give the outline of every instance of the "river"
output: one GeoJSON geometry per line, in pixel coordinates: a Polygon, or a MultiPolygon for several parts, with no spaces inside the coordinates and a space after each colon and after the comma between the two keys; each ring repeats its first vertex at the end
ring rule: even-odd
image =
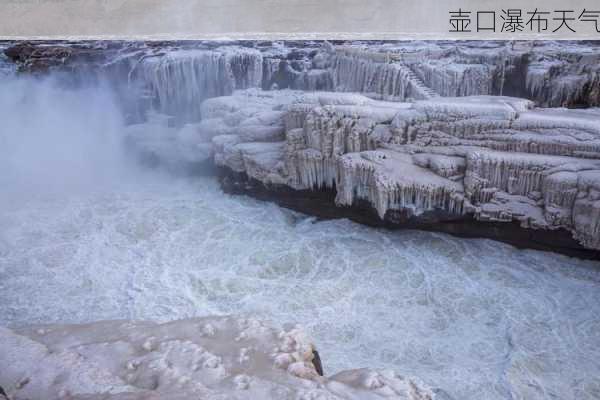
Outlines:
{"type": "Polygon", "coordinates": [[[0,201],[0,325],[16,326],[55,322],[73,323],[107,319],[171,319],[218,314],[248,314],[280,323],[301,324],[310,334],[319,348],[327,375],[351,367],[392,368],[402,374],[416,376],[458,399],[553,398],[600,398],[600,270],[598,263],[532,250],[521,250],[489,240],[455,238],[448,235],[415,231],[392,232],[370,228],[344,220],[319,221],[251,198],[224,194],[213,177],[185,177],[135,166],[115,141],[124,124],[110,97],[101,90],[68,91],[46,81],[12,81],[0,93],[0,141],[0,182],[4,189],[0,201]]]}

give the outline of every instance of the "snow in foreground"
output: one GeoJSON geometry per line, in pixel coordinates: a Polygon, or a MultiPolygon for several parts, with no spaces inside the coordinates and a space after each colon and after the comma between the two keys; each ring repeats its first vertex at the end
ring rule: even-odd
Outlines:
{"type": "Polygon", "coordinates": [[[302,331],[296,328],[278,331],[255,319],[239,319],[231,317],[209,317],[164,323],[112,321],[80,325],[50,325],[15,332],[0,327],[0,382],[11,399],[280,399],[369,399],[384,398],[423,400],[435,398],[435,394],[418,381],[400,376],[391,371],[375,371],[364,369],[341,372],[329,378],[318,376],[313,363],[313,346],[302,331]]]}

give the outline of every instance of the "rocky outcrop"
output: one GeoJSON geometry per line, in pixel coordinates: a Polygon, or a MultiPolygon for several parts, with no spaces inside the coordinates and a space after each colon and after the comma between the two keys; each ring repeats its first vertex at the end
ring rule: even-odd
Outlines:
{"type": "Polygon", "coordinates": [[[600,105],[600,48],[596,42],[418,42],[370,42],[362,43],[296,42],[219,41],[116,42],[98,41],[94,42],[28,42],[10,43],[4,51],[24,72],[45,72],[51,70],[85,71],[86,75],[108,70],[112,79],[116,73],[127,84],[130,91],[135,89],[154,102],[155,109],[176,116],[182,112],[188,121],[198,116],[197,107],[193,108],[189,102],[231,93],[236,89],[251,88],[358,92],[375,99],[397,101],[426,99],[438,96],[506,95],[527,98],[544,107],[580,107],[600,105]]]}
{"type": "Polygon", "coordinates": [[[32,72],[44,71],[53,66],[62,65],[66,63],[72,57],[75,52],[73,48],[65,46],[37,46],[27,42],[19,43],[4,50],[4,54],[9,58],[22,66],[22,68],[32,72]]]}
{"type": "Polygon", "coordinates": [[[347,45],[336,47],[336,55],[331,62],[335,90],[360,92],[372,98],[403,101],[411,98],[418,99],[433,97],[437,94],[446,97],[481,95],[506,95],[528,98],[535,101],[538,106],[552,107],[563,106],[574,107],[599,105],[600,77],[600,50],[597,43],[557,42],[529,42],[391,42],[347,45]]]}
{"type": "Polygon", "coordinates": [[[151,322],[105,321],[82,325],[51,325],[12,330],[0,327],[0,355],[3,365],[0,371],[0,382],[13,399],[188,399],[193,398],[216,399],[344,399],[383,398],[421,400],[444,398],[415,378],[402,377],[392,371],[361,369],[341,372],[329,377],[320,376],[316,367],[314,346],[298,327],[277,330],[256,319],[225,317],[207,317],[159,324],[151,322]]]}
{"type": "Polygon", "coordinates": [[[599,250],[597,178],[600,144],[597,109],[548,109],[536,105],[596,105],[600,52],[594,43],[510,43],[382,42],[337,44],[313,42],[294,43],[230,42],[104,43],[65,44],[20,43],[4,51],[25,69],[42,60],[55,60],[58,66],[97,65],[96,74],[109,78],[121,97],[129,119],[128,140],[146,162],[159,159],[176,169],[215,164],[264,185],[277,185],[297,191],[330,190],[338,207],[354,207],[359,203],[372,208],[378,219],[400,225],[422,220],[443,222],[463,220],[496,223],[515,223],[525,229],[571,235],[583,248],[599,250]],[[507,94],[521,97],[489,96],[507,94]]]}
{"type": "Polygon", "coordinates": [[[376,213],[378,219],[400,225],[420,221],[443,223],[458,220],[513,224],[534,231],[555,231],[557,238],[567,230],[583,248],[600,250],[600,151],[600,110],[538,109],[528,100],[495,96],[478,96],[455,98],[438,98],[410,103],[394,103],[374,100],[355,94],[249,90],[205,101],[202,106],[203,121],[198,128],[197,140],[212,142],[215,164],[269,187],[283,186],[295,191],[328,190],[335,194],[335,205],[345,208],[367,203],[376,213]]]}

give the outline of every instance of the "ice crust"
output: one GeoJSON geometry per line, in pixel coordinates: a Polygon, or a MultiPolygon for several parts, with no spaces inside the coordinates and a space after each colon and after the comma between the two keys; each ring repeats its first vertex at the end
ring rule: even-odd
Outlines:
{"type": "Polygon", "coordinates": [[[576,110],[535,108],[530,100],[498,96],[439,97],[408,103],[379,101],[351,93],[306,93],[295,91],[268,91],[248,90],[237,92],[232,96],[209,99],[202,104],[203,118],[216,128],[215,133],[227,131],[228,135],[212,137],[216,163],[268,184],[284,184],[295,189],[336,188],[336,204],[350,206],[360,199],[371,203],[382,219],[389,210],[402,210],[416,216],[428,211],[442,211],[453,216],[470,215],[481,221],[517,221],[524,227],[538,229],[566,228],[585,248],[600,249],[600,186],[600,109],[576,110]]]}
{"type": "MultiPolygon", "coordinates": [[[[102,66],[109,78],[127,71],[127,85],[142,90],[147,101],[141,108],[149,107],[154,110],[182,118],[187,122],[197,122],[200,115],[198,105],[203,99],[232,94],[234,90],[250,88],[348,92],[360,93],[374,99],[399,102],[444,97],[487,95],[506,95],[530,98],[539,106],[556,107],[567,105],[600,105],[600,48],[576,42],[454,42],[416,42],[404,42],[334,45],[327,43],[280,43],[245,45],[223,43],[165,44],[165,48],[158,47],[122,49],[118,57],[102,66]]],[[[86,74],[90,74],[89,68],[76,67],[86,74]]]]}
{"type": "Polygon", "coordinates": [[[468,42],[414,42],[336,46],[336,57],[332,62],[334,89],[340,90],[358,91],[375,98],[383,98],[399,100],[426,98],[438,96],[450,97],[480,95],[516,95],[533,99],[541,106],[554,107],[570,104],[586,103],[596,105],[600,104],[598,85],[600,81],[600,70],[598,66],[600,52],[596,44],[583,44],[571,42],[500,42],[496,43],[468,42]]]}
{"type": "Polygon", "coordinates": [[[415,378],[405,378],[390,370],[372,370],[364,369],[343,371],[329,377],[319,376],[313,364],[314,347],[305,333],[295,326],[280,331],[254,318],[206,317],[165,323],[122,321],[108,321],[79,325],[42,325],[14,331],[0,326],[0,359],[3,365],[0,371],[0,385],[6,388],[11,399],[188,399],[192,398],[215,399],[367,399],[387,398],[407,400],[432,400],[437,398],[431,389],[415,378]]]}
{"type": "Polygon", "coordinates": [[[260,87],[262,76],[262,55],[258,50],[241,48],[231,46],[223,49],[209,50],[173,50],[159,56],[149,56],[142,59],[135,71],[137,77],[147,83],[152,94],[157,97],[160,112],[170,114],[185,114],[190,118],[197,118],[199,114],[199,106],[203,99],[232,93],[236,89],[242,89],[250,87],[260,87]]]}
{"type": "Polygon", "coordinates": [[[543,107],[576,106],[600,106],[600,48],[597,43],[560,41],[521,42],[509,41],[488,42],[478,41],[447,42],[443,41],[351,42],[335,46],[327,42],[236,42],[232,41],[200,42],[140,42],[117,43],[109,46],[104,42],[83,42],[79,45],[53,43],[21,44],[8,49],[22,71],[60,70],[83,81],[95,76],[113,81],[122,91],[121,95],[133,99],[131,93],[141,90],[140,103],[134,113],[150,108],[196,122],[199,114],[196,101],[219,95],[230,95],[235,89],[253,88],[360,92],[375,99],[402,101],[433,98],[438,96],[505,95],[530,98],[543,107]]]}

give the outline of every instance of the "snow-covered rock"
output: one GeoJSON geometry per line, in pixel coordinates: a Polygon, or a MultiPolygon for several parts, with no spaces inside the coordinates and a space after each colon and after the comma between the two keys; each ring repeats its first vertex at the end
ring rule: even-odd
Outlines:
{"type": "Polygon", "coordinates": [[[584,247],[600,250],[600,206],[596,194],[600,171],[600,110],[538,109],[529,100],[498,96],[440,97],[409,103],[379,101],[355,94],[333,93],[305,93],[294,91],[242,91],[230,96],[205,101],[206,117],[222,132],[227,126],[234,134],[213,137],[216,163],[269,185],[276,183],[298,190],[303,189],[328,188],[336,191],[336,204],[350,207],[358,201],[369,202],[383,220],[388,211],[400,211],[409,217],[433,212],[453,218],[466,217],[481,221],[518,222],[523,228],[544,229],[567,228],[584,247]],[[286,126],[280,138],[268,135],[272,126],[286,126]],[[246,134],[244,129],[249,126],[262,128],[265,138],[257,133],[246,134]]]}
{"type": "Polygon", "coordinates": [[[386,398],[408,400],[432,400],[436,398],[434,391],[415,378],[402,377],[392,371],[361,369],[341,372],[331,376],[319,376],[313,363],[314,345],[298,326],[280,331],[254,318],[206,317],[165,323],[120,321],[104,321],[78,325],[45,325],[12,330],[0,327],[0,383],[12,400],[92,399],[278,399],[371,399],[386,398]]]}
{"type": "Polygon", "coordinates": [[[412,42],[350,43],[334,45],[327,42],[185,42],[107,44],[21,44],[6,49],[6,54],[23,67],[45,64],[90,72],[90,64],[95,65],[114,82],[126,75],[126,87],[138,95],[135,102],[127,101],[129,90],[121,89],[129,116],[135,123],[128,128],[127,139],[149,160],[157,159],[171,166],[200,165],[211,161],[266,184],[280,184],[296,190],[320,188],[336,189],[336,204],[347,207],[358,201],[367,201],[383,219],[388,211],[403,211],[409,218],[433,211],[485,221],[515,221],[527,228],[568,229],[584,247],[600,249],[595,178],[600,157],[600,109],[537,108],[536,106],[600,105],[600,47],[592,43],[548,42],[412,42]]]}
{"type": "Polygon", "coordinates": [[[405,42],[361,43],[336,47],[336,56],[330,60],[335,90],[363,92],[371,97],[402,101],[411,98],[418,99],[439,96],[450,97],[480,95],[506,95],[524,97],[535,100],[538,105],[554,107],[568,105],[600,105],[600,49],[593,43],[544,41],[540,42],[429,42],[409,41],[405,42]]]}
{"type": "Polygon", "coordinates": [[[164,54],[148,56],[141,59],[136,71],[138,78],[146,82],[153,94],[157,97],[160,111],[164,113],[177,114],[185,113],[188,118],[198,118],[200,111],[199,106],[203,99],[230,94],[236,89],[242,89],[252,87],[260,87],[262,76],[262,54],[257,50],[231,46],[213,50],[205,49],[190,49],[170,51],[164,54]]]}
{"type": "Polygon", "coordinates": [[[155,111],[166,112],[187,120],[199,118],[198,104],[202,99],[230,94],[237,89],[252,88],[358,92],[372,98],[393,101],[479,95],[507,95],[533,99],[538,106],[600,106],[600,46],[591,42],[556,42],[464,41],[460,42],[426,41],[350,42],[334,45],[328,42],[297,41],[285,42],[213,42],[209,41],[123,42],[90,41],[73,43],[17,43],[5,49],[8,56],[24,71],[37,72],[60,69],[85,80],[96,74],[116,82],[115,86],[124,87],[120,96],[129,97],[132,91],[140,90],[155,111]]]}

